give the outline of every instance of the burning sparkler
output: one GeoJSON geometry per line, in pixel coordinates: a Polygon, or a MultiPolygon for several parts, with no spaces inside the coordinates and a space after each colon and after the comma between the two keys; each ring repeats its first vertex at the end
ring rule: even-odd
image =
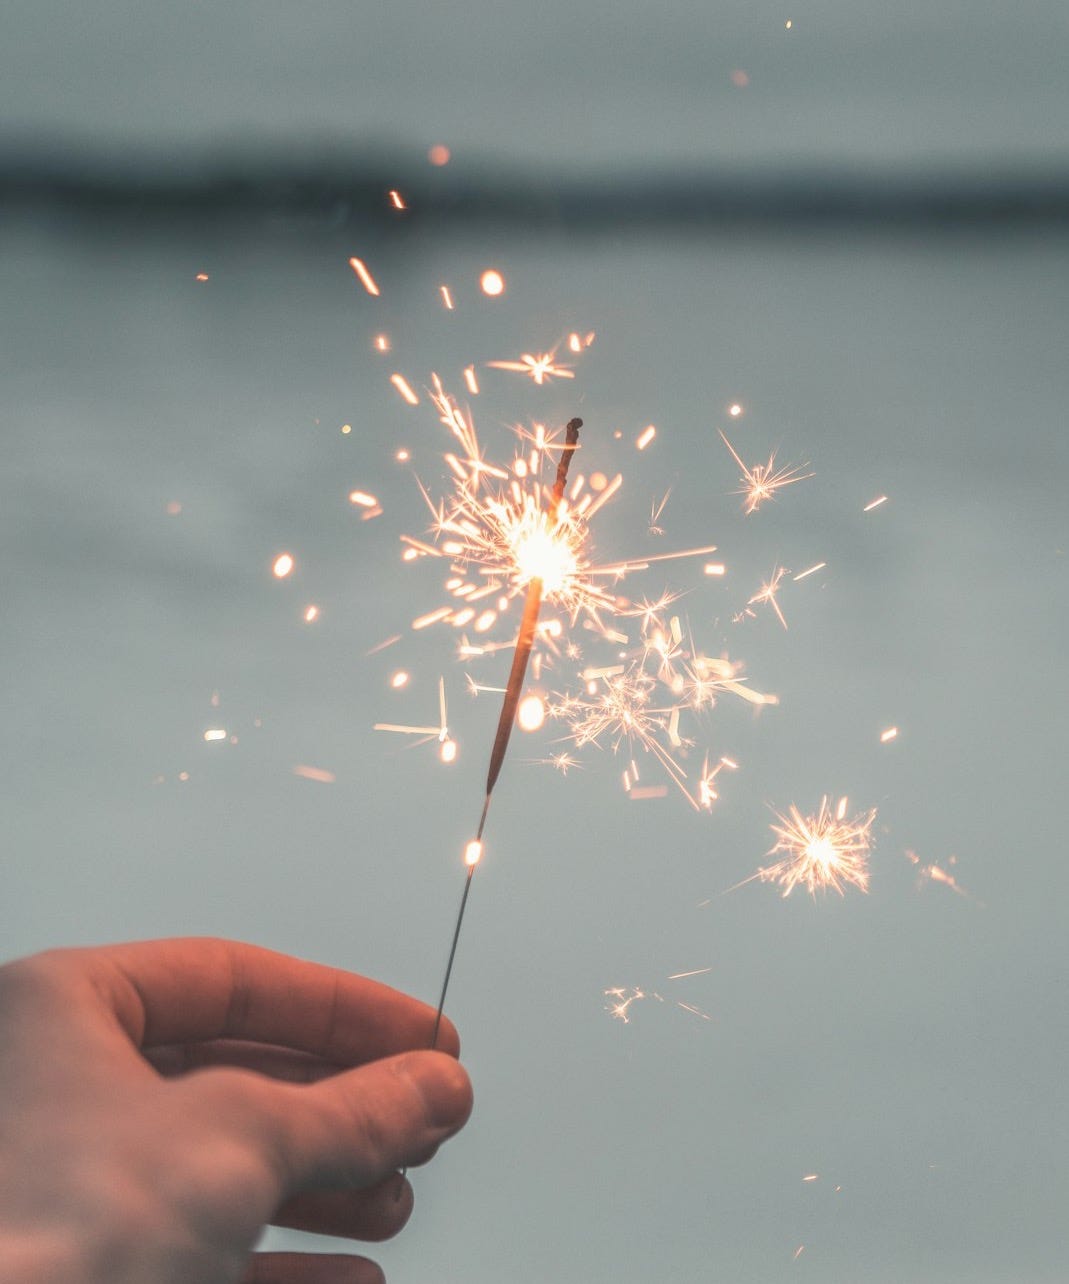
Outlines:
{"type": "MultiPolygon", "coordinates": [[[[560,530],[559,519],[571,459],[577,445],[582,420],[574,417],[568,424],[549,503],[540,520],[525,520],[511,547],[512,556],[528,582],[524,609],[489,761],[484,802],[474,839],[466,846],[464,859],[467,871],[436,1013],[431,1046],[436,1045],[445,1001],[474,872],[482,854],[482,839],[493,791],[504,762],[536,633],[538,619],[547,582],[561,592],[565,586],[566,567],[574,562],[574,556],[567,548],[567,533],[560,530]]],[[[531,511],[525,504],[524,515],[529,518],[531,511]]]]}

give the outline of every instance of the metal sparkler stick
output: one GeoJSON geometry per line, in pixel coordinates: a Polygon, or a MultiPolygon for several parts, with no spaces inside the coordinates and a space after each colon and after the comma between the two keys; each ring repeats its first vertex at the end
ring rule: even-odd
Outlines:
{"type": "MultiPolygon", "coordinates": [[[[484,801],[475,837],[466,851],[467,872],[438,1003],[430,1047],[436,1046],[446,997],[474,872],[481,853],[481,842],[493,791],[504,762],[536,633],[543,594],[542,578],[534,577],[529,584],[512,663],[490,756],[484,801]]],[[[555,524],[565,487],[571,459],[577,445],[582,419],[574,418],[568,422],[548,512],[549,524],[555,524]]]]}

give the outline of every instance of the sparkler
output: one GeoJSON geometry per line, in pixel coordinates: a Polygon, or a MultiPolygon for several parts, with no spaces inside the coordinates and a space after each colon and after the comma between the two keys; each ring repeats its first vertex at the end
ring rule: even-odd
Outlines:
{"type": "MultiPolygon", "coordinates": [[[[535,637],[545,588],[546,564],[532,561],[530,576],[522,618],[490,756],[484,801],[475,836],[467,846],[464,859],[467,870],[437,1008],[431,1041],[432,1048],[436,1045],[447,992],[475,869],[481,857],[483,834],[494,788],[503,766],[535,637]]],[[[527,533],[529,544],[537,546],[535,552],[548,560],[549,574],[559,574],[560,543],[556,542],[558,519],[572,456],[577,446],[582,420],[574,417],[567,425],[553,489],[544,522],[537,523],[527,533]]],[[[532,548],[512,550],[519,561],[532,556],[532,548]]]]}

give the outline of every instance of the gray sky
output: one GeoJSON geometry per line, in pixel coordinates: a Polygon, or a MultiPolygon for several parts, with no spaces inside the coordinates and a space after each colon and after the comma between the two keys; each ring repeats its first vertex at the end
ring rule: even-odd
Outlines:
{"type": "Polygon", "coordinates": [[[1023,6],[953,0],[895,4],[850,0],[703,3],[678,0],[652,6],[550,0],[536,5],[469,0],[464,5],[430,5],[411,0],[376,6],[321,0],[299,5],[272,0],[214,5],[147,5],[129,0],[7,0],[0,43],[0,137],[83,142],[143,152],[238,142],[369,142],[420,149],[440,140],[452,145],[459,164],[477,155],[513,160],[525,168],[568,165],[583,170],[711,162],[824,161],[874,164],[1062,158],[1069,143],[1065,64],[1069,11],[1059,0],[1043,0],[1023,6]],[[733,83],[733,73],[746,73],[745,88],[733,83]]]}

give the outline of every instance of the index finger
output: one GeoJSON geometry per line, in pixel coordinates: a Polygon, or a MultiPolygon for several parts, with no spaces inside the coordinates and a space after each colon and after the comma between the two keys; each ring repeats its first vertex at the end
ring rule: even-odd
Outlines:
{"type": "MultiPolygon", "coordinates": [[[[130,943],[63,952],[83,956],[84,967],[104,995],[126,1034],[140,1047],[230,1038],[272,1044],[309,1053],[341,1066],[352,1066],[408,1050],[430,1048],[435,1014],[431,1007],[386,985],[355,974],[247,944],[213,938],[176,938],[167,940],[130,943]]],[[[452,1024],[443,1018],[435,1047],[456,1057],[460,1042],[452,1024]]]]}

